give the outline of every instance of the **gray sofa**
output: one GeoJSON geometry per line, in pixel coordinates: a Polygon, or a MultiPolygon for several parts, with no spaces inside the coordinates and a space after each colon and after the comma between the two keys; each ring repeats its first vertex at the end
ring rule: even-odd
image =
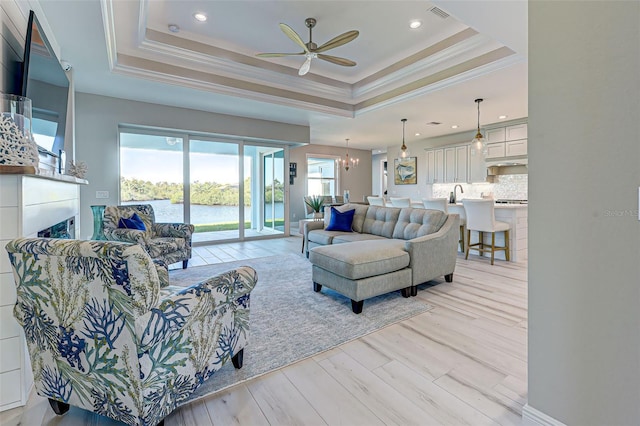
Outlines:
{"type": "Polygon", "coordinates": [[[326,208],[324,221],[306,222],[304,232],[304,245],[306,254],[312,263],[314,290],[319,292],[324,285],[350,298],[354,313],[361,313],[364,299],[400,289],[405,297],[417,294],[417,285],[441,276],[448,282],[452,281],[456,262],[459,227],[459,216],[436,210],[413,208],[399,208],[351,204],[338,207],[339,212],[355,209],[351,232],[331,231],[324,230],[331,220],[331,209],[326,208]]]}

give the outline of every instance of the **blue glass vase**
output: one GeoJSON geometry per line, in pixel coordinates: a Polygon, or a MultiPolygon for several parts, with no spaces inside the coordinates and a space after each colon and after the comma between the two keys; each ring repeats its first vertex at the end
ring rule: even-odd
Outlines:
{"type": "Polygon", "coordinates": [[[93,215],[93,234],[90,240],[106,240],[103,231],[103,216],[106,205],[93,205],[91,207],[93,215]]]}

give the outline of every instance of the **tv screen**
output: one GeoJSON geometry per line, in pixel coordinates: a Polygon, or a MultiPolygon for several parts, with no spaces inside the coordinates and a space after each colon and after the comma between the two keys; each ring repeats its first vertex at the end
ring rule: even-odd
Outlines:
{"type": "Polygon", "coordinates": [[[66,123],[69,86],[69,81],[63,68],[55,54],[34,12],[32,10],[29,16],[22,71],[22,95],[32,99],[32,132],[41,152],[45,151],[49,154],[57,156],[59,151],[64,149],[64,142],[66,123]]]}

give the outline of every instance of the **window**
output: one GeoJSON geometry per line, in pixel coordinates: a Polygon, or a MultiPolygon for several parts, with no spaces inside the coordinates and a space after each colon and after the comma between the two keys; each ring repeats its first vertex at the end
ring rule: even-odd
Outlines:
{"type": "Polygon", "coordinates": [[[332,196],[336,194],[337,190],[337,176],[336,163],[337,157],[329,156],[321,156],[315,155],[307,157],[307,195],[314,195],[332,196]]]}

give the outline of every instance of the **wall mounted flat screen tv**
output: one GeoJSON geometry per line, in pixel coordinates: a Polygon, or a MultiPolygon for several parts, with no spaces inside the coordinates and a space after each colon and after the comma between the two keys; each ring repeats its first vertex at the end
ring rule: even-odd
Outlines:
{"type": "Polygon", "coordinates": [[[32,102],[32,132],[41,152],[56,156],[59,151],[64,149],[64,145],[69,89],[69,80],[63,68],[55,54],[34,12],[30,11],[27,30],[22,68],[22,76],[21,95],[30,98],[32,102]]]}

